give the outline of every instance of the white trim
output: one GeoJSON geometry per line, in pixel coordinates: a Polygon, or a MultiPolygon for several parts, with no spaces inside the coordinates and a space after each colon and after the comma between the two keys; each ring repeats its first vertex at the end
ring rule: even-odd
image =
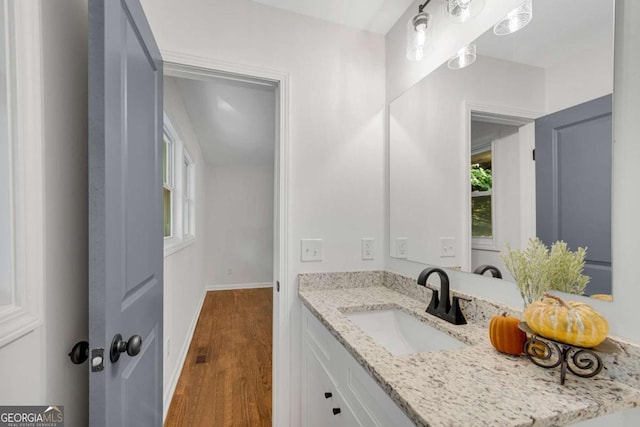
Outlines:
{"type": "Polygon", "coordinates": [[[195,236],[189,235],[180,240],[173,237],[169,238],[165,238],[163,254],[165,258],[174,254],[190,246],[195,243],[195,236]]]}
{"type": "Polygon", "coordinates": [[[15,218],[15,295],[16,307],[12,310],[6,310],[0,324],[0,347],[34,330],[42,324],[45,276],[44,259],[45,238],[44,231],[45,212],[44,193],[44,154],[41,16],[40,1],[17,1],[9,3],[8,16],[13,18],[11,63],[15,64],[12,78],[15,83],[10,97],[11,110],[15,109],[15,118],[10,125],[14,149],[15,173],[17,188],[15,200],[15,208],[19,213],[15,218]]]}
{"type": "MultiPolygon", "coordinates": [[[[463,154],[465,159],[470,159],[471,153],[471,122],[472,116],[486,118],[484,117],[502,116],[501,118],[509,121],[510,124],[518,124],[523,125],[536,119],[544,115],[544,113],[536,111],[519,109],[506,106],[494,105],[479,103],[471,101],[463,101],[463,129],[465,137],[465,143],[463,147],[463,154]]],[[[460,247],[461,255],[461,262],[463,266],[463,271],[470,271],[472,264],[472,259],[471,216],[467,213],[463,226],[461,243],[460,247]]],[[[463,208],[466,213],[471,212],[471,185],[466,185],[461,193],[463,198],[462,203],[463,208]]],[[[467,182],[470,175],[470,160],[467,161],[468,167],[462,169],[464,174],[463,182],[467,182]]]]}
{"type": "Polygon", "coordinates": [[[247,283],[231,284],[211,285],[207,285],[205,289],[207,291],[237,290],[248,289],[264,288],[268,288],[273,287],[273,282],[265,282],[263,283],[247,283]]]}
{"type": "Polygon", "coordinates": [[[280,292],[274,291],[273,314],[273,370],[272,387],[273,393],[272,424],[276,426],[290,426],[291,404],[291,381],[298,381],[291,378],[291,341],[290,314],[294,309],[296,300],[294,275],[289,269],[288,248],[290,244],[288,224],[289,216],[289,175],[290,167],[289,148],[290,78],[287,72],[223,61],[164,50],[161,52],[165,62],[164,70],[166,74],[180,77],[215,78],[237,78],[272,82],[277,87],[278,109],[278,132],[276,148],[276,201],[276,244],[277,250],[274,255],[274,281],[280,281],[280,292]]]}
{"type": "Polygon", "coordinates": [[[167,384],[167,388],[164,392],[163,401],[163,422],[165,421],[170,405],[172,399],[185,363],[186,359],[193,337],[198,320],[200,316],[207,293],[207,289],[204,289],[188,331],[176,365],[167,384]]]}

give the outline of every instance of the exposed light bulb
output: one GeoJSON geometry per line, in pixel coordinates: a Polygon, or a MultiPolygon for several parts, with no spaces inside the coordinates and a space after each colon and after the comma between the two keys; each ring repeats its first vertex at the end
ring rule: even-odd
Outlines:
{"type": "Polygon", "coordinates": [[[407,58],[412,61],[418,61],[422,59],[424,55],[424,48],[427,43],[430,19],[429,13],[421,12],[410,19],[407,26],[407,58]]]}

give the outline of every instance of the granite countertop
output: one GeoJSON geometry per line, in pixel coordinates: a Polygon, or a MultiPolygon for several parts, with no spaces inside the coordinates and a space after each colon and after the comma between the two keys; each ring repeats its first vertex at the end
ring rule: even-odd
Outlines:
{"type": "Polygon", "coordinates": [[[559,369],[546,370],[534,365],[525,357],[508,356],[495,351],[489,342],[487,329],[479,315],[470,310],[466,313],[469,324],[456,326],[425,313],[426,304],[372,279],[369,286],[360,281],[350,288],[348,278],[332,288],[330,276],[324,275],[316,283],[308,276],[300,283],[299,296],[306,307],[314,314],[365,369],[417,426],[555,426],[568,424],[640,405],[640,390],[601,375],[588,379],[580,378],[568,373],[565,386],[559,385],[559,369]],[[347,312],[390,308],[398,308],[468,344],[463,348],[398,356],[394,356],[377,343],[343,314],[347,312]]]}

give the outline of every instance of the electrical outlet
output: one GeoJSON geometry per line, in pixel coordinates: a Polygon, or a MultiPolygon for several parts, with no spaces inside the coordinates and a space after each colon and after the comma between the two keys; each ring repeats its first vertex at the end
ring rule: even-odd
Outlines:
{"type": "Polygon", "coordinates": [[[301,239],[301,262],[317,262],[322,261],[322,247],[323,239],[301,239]]]}
{"type": "Polygon", "coordinates": [[[374,239],[372,238],[362,238],[361,241],[361,247],[362,259],[365,260],[373,260],[374,258],[374,239]]]}
{"type": "Polygon", "coordinates": [[[167,338],[165,347],[166,349],[166,356],[168,357],[170,356],[171,344],[171,338],[167,338]]]}
{"type": "Polygon", "coordinates": [[[455,249],[455,238],[447,237],[448,238],[440,238],[440,257],[455,257],[456,250],[455,249]]]}
{"type": "Polygon", "coordinates": [[[396,252],[396,258],[402,258],[406,259],[408,256],[408,238],[396,238],[395,242],[396,246],[395,254],[396,252]]]}

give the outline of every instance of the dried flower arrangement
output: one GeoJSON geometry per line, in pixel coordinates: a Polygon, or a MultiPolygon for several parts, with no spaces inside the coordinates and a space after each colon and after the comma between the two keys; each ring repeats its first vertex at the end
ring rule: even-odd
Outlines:
{"type": "Polygon", "coordinates": [[[574,252],[569,250],[566,243],[562,241],[555,242],[549,250],[539,238],[531,238],[526,249],[522,250],[514,250],[507,244],[504,251],[500,255],[508,270],[515,279],[524,301],[525,307],[537,300],[546,292],[550,290],[555,290],[582,295],[590,277],[583,274],[584,264],[586,253],[586,248],[579,248],[574,252]]]}

